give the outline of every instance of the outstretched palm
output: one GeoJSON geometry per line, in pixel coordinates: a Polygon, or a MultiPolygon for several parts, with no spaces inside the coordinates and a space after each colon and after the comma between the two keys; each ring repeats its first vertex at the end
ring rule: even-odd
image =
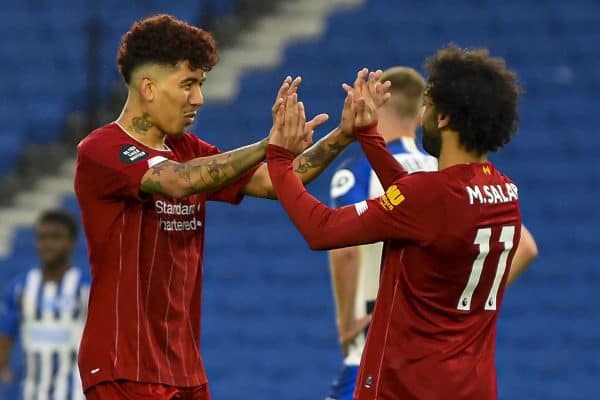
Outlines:
{"type": "Polygon", "coordinates": [[[343,86],[353,104],[354,118],[354,128],[360,128],[370,125],[377,121],[378,117],[377,110],[388,101],[391,95],[390,90],[391,83],[388,81],[382,83],[380,80],[383,72],[379,70],[370,73],[366,67],[358,72],[353,86],[345,84],[343,86]]]}

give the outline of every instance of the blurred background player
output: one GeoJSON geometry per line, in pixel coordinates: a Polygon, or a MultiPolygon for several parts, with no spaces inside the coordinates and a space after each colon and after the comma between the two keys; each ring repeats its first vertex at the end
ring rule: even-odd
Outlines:
{"type": "Polygon", "coordinates": [[[32,269],[17,278],[10,287],[0,310],[0,368],[4,380],[10,380],[12,375],[7,366],[11,349],[19,339],[23,348],[25,363],[25,373],[21,385],[20,399],[26,400],[41,399],[64,400],[84,399],[77,364],[77,353],[86,316],[89,290],[89,281],[83,271],[72,265],[72,254],[77,238],[78,229],[75,219],[69,214],[58,209],[42,213],[36,225],[36,245],[40,260],[40,266],[32,269]]]}
{"type": "MultiPolygon", "coordinates": [[[[202,86],[208,72],[217,62],[216,45],[210,33],[168,15],[157,15],[135,23],[123,37],[118,54],[119,70],[128,88],[128,98],[121,114],[115,121],[93,131],[78,146],[75,188],[88,244],[92,278],[89,312],[81,344],[79,363],[84,389],[88,399],[111,399],[138,394],[167,399],[180,396],[190,400],[210,398],[205,370],[200,352],[200,325],[205,213],[206,201],[211,200],[238,204],[245,195],[267,198],[274,196],[267,168],[263,161],[268,139],[225,153],[184,130],[195,121],[198,110],[204,103],[202,86]]],[[[305,183],[316,177],[353,138],[336,129],[305,151],[295,162],[295,170],[305,183]]],[[[302,107],[295,91],[301,80],[287,78],[282,85],[272,110],[275,114],[284,102],[289,107],[302,107]]],[[[312,143],[313,129],[327,120],[327,115],[319,115],[311,121],[302,120],[304,147],[312,143]]]]}
{"type": "Polygon", "coordinates": [[[291,160],[302,147],[291,127],[277,129],[271,138],[267,154],[272,181],[280,202],[312,249],[330,249],[386,240],[382,262],[382,277],[354,395],[355,399],[431,399],[492,400],[497,398],[497,381],[495,364],[496,324],[511,263],[520,239],[521,216],[517,186],[487,159],[487,154],[503,147],[516,131],[518,120],[517,101],[520,91],[515,74],[507,68],[503,59],[491,57],[486,49],[464,50],[451,44],[427,59],[428,80],[423,115],[423,145],[426,151],[438,159],[438,171],[408,174],[387,149],[377,130],[377,109],[387,98],[386,85],[378,82],[381,72],[368,74],[366,68],[359,73],[346,101],[352,101],[355,113],[355,133],[368,159],[386,190],[383,196],[338,209],[328,208],[310,195],[291,171],[291,160]]]}
{"type": "MultiPolygon", "coordinates": [[[[333,290],[335,301],[338,332],[344,358],[344,366],[340,375],[333,383],[328,399],[344,400],[352,398],[357,373],[366,336],[366,329],[375,303],[379,282],[382,242],[360,246],[337,249],[330,251],[329,256],[333,290]]],[[[390,93],[390,100],[379,109],[378,128],[390,151],[408,172],[437,170],[437,160],[421,151],[415,143],[416,131],[420,122],[419,118],[423,102],[423,93],[426,85],[423,78],[415,69],[404,67],[393,67],[383,72],[380,82],[391,82],[390,93]]],[[[331,196],[334,207],[341,207],[354,204],[364,200],[381,196],[385,192],[365,156],[361,155],[344,161],[340,169],[334,174],[331,183],[331,196]]]]}

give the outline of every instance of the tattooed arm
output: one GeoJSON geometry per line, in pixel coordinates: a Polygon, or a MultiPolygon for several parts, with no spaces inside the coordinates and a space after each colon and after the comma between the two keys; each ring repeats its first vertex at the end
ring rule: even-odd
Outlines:
{"type": "MultiPolygon", "coordinates": [[[[342,128],[338,127],[296,157],[293,163],[294,170],[301,179],[304,184],[309,183],[319,175],[333,160],[338,154],[354,140],[352,134],[343,133],[342,128]]],[[[276,199],[276,197],[268,171],[266,163],[258,168],[244,188],[244,194],[265,198],[276,199]]]]}
{"type": "Polygon", "coordinates": [[[212,156],[197,158],[183,163],[167,160],[149,169],[142,178],[140,187],[143,192],[150,193],[159,193],[176,198],[183,198],[195,193],[216,191],[226,186],[264,159],[267,139],[254,144],[212,156]]]}
{"type": "MultiPolygon", "coordinates": [[[[354,113],[352,107],[352,102],[347,95],[342,111],[340,125],[316,143],[297,156],[293,162],[293,167],[295,172],[300,178],[305,185],[318,176],[345,147],[355,140],[353,132],[354,128],[354,113]]],[[[244,189],[245,194],[264,198],[277,199],[266,164],[264,164],[257,169],[244,189]]]]}

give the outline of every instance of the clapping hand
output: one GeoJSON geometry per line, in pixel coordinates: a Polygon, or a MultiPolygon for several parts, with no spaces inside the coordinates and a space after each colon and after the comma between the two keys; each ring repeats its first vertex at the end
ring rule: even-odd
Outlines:
{"type": "MultiPolygon", "coordinates": [[[[275,101],[272,107],[272,111],[273,125],[269,137],[270,139],[274,132],[278,111],[286,107],[288,98],[293,95],[296,95],[296,104],[297,102],[297,92],[302,80],[300,76],[293,79],[288,75],[284,80],[278,91],[275,101]]],[[[326,114],[319,114],[307,122],[305,120],[303,129],[306,136],[311,138],[310,142],[306,141],[306,148],[312,144],[312,138],[315,129],[327,122],[330,117],[326,114]]]]}
{"type": "Polygon", "coordinates": [[[378,109],[390,99],[391,95],[390,91],[391,81],[379,82],[383,73],[380,69],[374,72],[369,72],[367,68],[363,68],[358,73],[353,87],[347,84],[342,85],[347,94],[342,115],[342,130],[349,130],[350,119],[350,115],[354,114],[353,125],[353,129],[366,127],[374,123],[378,120],[378,109]]]}

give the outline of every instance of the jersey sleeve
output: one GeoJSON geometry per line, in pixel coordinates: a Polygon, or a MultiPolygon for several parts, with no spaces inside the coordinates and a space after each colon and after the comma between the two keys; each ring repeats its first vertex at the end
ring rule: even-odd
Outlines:
{"type": "Polygon", "coordinates": [[[21,295],[22,285],[14,282],[9,288],[5,294],[0,305],[0,334],[6,335],[15,339],[18,335],[20,319],[20,313],[19,300],[21,295]]]}
{"type": "MultiPolygon", "coordinates": [[[[243,189],[252,177],[255,172],[261,164],[261,162],[242,175],[236,180],[227,186],[217,191],[208,194],[208,200],[224,202],[232,204],[239,204],[242,200],[244,196],[243,189]]],[[[203,141],[195,136],[190,134],[188,137],[195,142],[198,157],[215,155],[223,152],[217,147],[203,141]]]]}
{"type": "Polygon", "coordinates": [[[423,243],[428,243],[434,240],[442,228],[439,224],[445,209],[439,205],[439,184],[433,181],[437,178],[426,174],[416,174],[402,178],[389,187],[384,195],[377,199],[367,200],[337,209],[332,209],[324,205],[306,191],[301,182],[293,172],[291,164],[294,155],[279,147],[269,145],[268,158],[269,172],[279,199],[283,207],[302,235],[313,249],[328,249],[359,245],[390,239],[402,240],[423,243]]]}
{"type": "Polygon", "coordinates": [[[76,172],[76,185],[81,185],[94,192],[100,198],[122,198],[141,199],[143,195],[140,189],[141,180],[148,169],[152,166],[167,159],[159,156],[152,157],[144,150],[133,144],[113,142],[100,143],[99,139],[92,142],[82,142],[78,148],[76,172]]]}
{"type": "Polygon", "coordinates": [[[344,162],[340,168],[335,173],[332,178],[330,185],[330,194],[332,206],[336,208],[349,205],[364,200],[368,198],[370,170],[370,166],[365,159],[355,159],[344,162]]]}
{"type": "Polygon", "coordinates": [[[364,153],[384,188],[388,187],[395,181],[408,174],[408,173],[400,164],[389,150],[384,140],[377,130],[377,122],[372,125],[356,130],[355,135],[359,142],[364,153]]]}

